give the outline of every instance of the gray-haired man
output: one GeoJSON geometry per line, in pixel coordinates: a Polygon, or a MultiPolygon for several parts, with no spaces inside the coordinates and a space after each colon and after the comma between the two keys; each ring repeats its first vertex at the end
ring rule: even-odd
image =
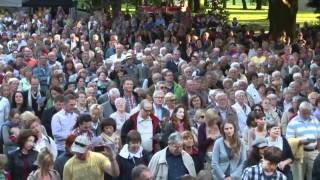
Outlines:
{"type": "Polygon", "coordinates": [[[183,177],[187,175],[195,177],[196,175],[194,163],[192,157],[186,152],[182,148],[182,139],[181,135],[177,132],[170,134],[168,141],[168,146],[162,150],[156,153],[152,158],[148,166],[151,171],[154,180],[166,179],[170,180],[177,179],[177,177],[183,177]]]}

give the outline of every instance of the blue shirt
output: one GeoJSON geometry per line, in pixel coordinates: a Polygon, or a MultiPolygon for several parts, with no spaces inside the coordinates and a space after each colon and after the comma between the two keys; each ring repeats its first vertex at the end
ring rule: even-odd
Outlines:
{"type": "Polygon", "coordinates": [[[181,154],[177,156],[170,153],[169,149],[167,149],[166,155],[166,159],[168,166],[168,180],[176,180],[181,179],[181,177],[187,174],[189,174],[187,169],[184,164],[182,159],[182,155],[181,154]]]}
{"type": "MultiPolygon", "coordinates": [[[[306,138],[315,139],[319,139],[320,137],[320,125],[319,120],[312,116],[311,115],[309,119],[305,119],[300,115],[298,114],[297,116],[290,121],[287,127],[286,138],[299,138],[308,139],[306,138]]],[[[313,149],[316,147],[317,143],[317,141],[316,141],[303,146],[307,149],[313,149]]]]}

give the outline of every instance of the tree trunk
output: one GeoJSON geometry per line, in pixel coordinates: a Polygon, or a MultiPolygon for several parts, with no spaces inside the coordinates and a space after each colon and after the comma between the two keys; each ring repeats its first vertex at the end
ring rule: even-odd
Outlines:
{"type": "Polygon", "coordinates": [[[223,2],[223,8],[227,8],[227,0],[222,0],[223,2]]]}
{"type": "Polygon", "coordinates": [[[121,6],[122,2],[121,1],[123,0],[117,0],[115,1],[111,1],[112,10],[112,14],[113,18],[117,17],[119,14],[120,11],[121,13],[121,6]]]}
{"type": "Polygon", "coordinates": [[[200,0],[193,0],[194,13],[195,12],[199,12],[200,10],[200,0]]]}
{"type": "Polygon", "coordinates": [[[285,31],[290,38],[294,38],[296,26],[296,16],[298,9],[298,0],[287,0],[288,4],[283,3],[284,0],[270,0],[269,9],[270,10],[269,15],[269,20],[270,24],[269,29],[270,34],[275,38],[281,37],[280,36],[281,32],[285,31]]]}
{"type": "MultiPolygon", "coordinates": [[[[256,0],[256,8],[257,10],[261,10],[262,8],[262,0],[256,0]]],[[[280,1],[282,0],[278,0],[280,1]]]]}
{"type": "Polygon", "coordinates": [[[246,0],[242,0],[243,9],[246,10],[247,8],[246,0]]]}

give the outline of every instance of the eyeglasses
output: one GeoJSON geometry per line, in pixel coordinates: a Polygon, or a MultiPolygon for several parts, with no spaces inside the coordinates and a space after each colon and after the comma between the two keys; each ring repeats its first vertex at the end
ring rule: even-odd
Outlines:
{"type": "Polygon", "coordinates": [[[206,116],[202,115],[204,116],[200,116],[200,118],[204,118],[206,116]]]}
{"type": "Polygon", "coordinates": [[[259,108],[253,110],[256,112],[257,111],[261,112],[262,110],[259,108]]]}

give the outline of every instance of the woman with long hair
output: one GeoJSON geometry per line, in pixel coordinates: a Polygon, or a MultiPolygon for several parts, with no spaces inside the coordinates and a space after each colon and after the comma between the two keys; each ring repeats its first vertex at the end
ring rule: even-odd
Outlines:
{"type": "Polygon", "coordinates": [[[65,79],[68,83],[70,78],[70,77],[74,76],[76,74],[76,70],[74,64],[72,60],[66,60],[65,62],[64,60],[63,71],[65,74],[65,79]]]}
{"type": "Polygon", "coordinates": [[[37,159],[38,169],[30,173],[27,180],[61,180],[61,177],[57,171],[53,169],[54,162],[54,158],[50,151],[46,148],[45,148],[38,154],[37,159]]]}
{"type": "Polygon", "coordinates": [[[213,179],[219,180],[224,179],[232,180],[236,180],[240,179],[242,172],[244,163],[246,159],[246,148],[244,143],[240,139],[238,134],[238,130],[236,124],[233,120],[229,119],[221,123],[221,131],[222,137],[216,140],[213,148],[212,161],[212,166],[213,172],[212,170],[213,179]]]}
{"type": "Polygon", "coordinates": [[[260,113],[253,112],[252,116],[254,124],[254,125],[255,126],[248,130],[248,132],[244,139],[247,144],[248,150],[248,152],[250,152],[252,148],[252,145],[255,139],[260,138],[264,138],[267,136],[266,123],[264,114],[260,113]]]}
{"type": "Polygon", "coordinates": [[[32,108],[27,106],[27,99],[26,101],[23,93],[24,92],[18,91],[16,91],[13,96],[11,101],[12,103],[12,107],[10,108],[16,108],[18,109],[20,113],[22,113],[26,111],[32,111],[32,108]]]}
{"type": "Polygon", "coordinates": [[[190,121],[189,121],[186,108],[182,105],[177,105],[179,106],[176,106],[173,112],[169,122],[168,122],[164,125],[163,134],[163,139],[162,139],[164,144],[167,144],[167,140],[170,134],[176,131],[180,133],[184,132],[186,130],[191,130],[190,121]]]}

